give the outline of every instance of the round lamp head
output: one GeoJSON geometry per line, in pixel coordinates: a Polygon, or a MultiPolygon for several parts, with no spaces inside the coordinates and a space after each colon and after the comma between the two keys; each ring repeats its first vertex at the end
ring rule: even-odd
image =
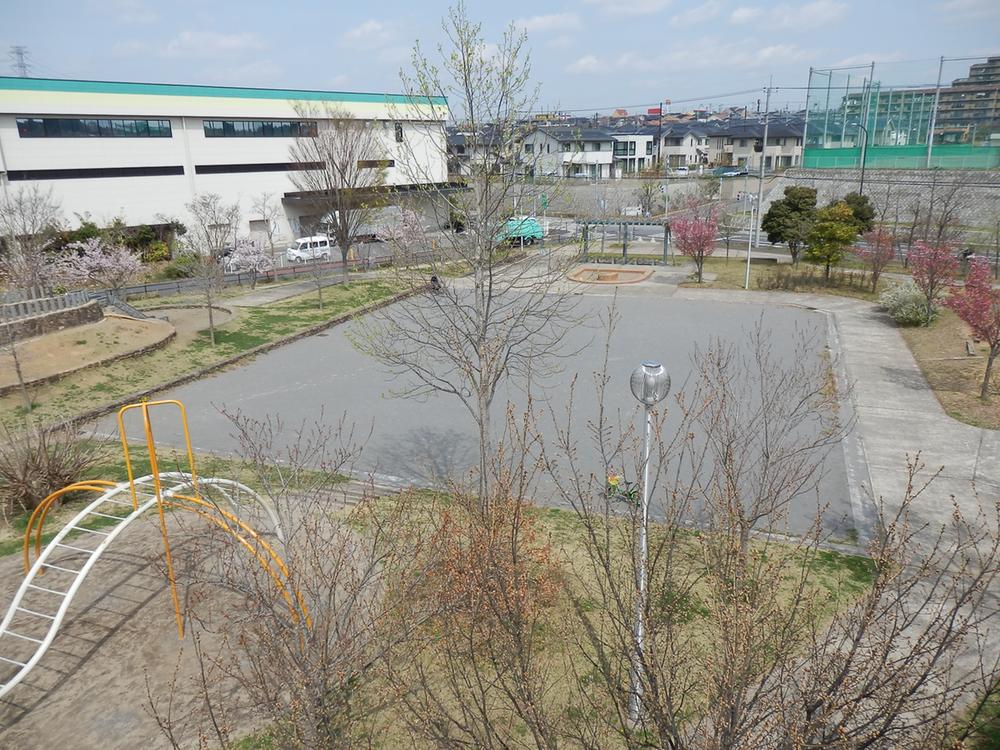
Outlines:
{"type": "Polygon", "coordinates": [[[633,395],[642,403],[647,406],[651,406],[663,400],[669,392],[671,380],[665,369],[660,363],[648,361],[636,368],[631,375],[630,384],[633,395]]]}

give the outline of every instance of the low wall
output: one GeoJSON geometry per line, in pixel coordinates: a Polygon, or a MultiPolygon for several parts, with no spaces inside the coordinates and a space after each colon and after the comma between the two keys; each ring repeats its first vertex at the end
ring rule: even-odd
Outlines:
{"type": "Polygon", "coordinates": [[[78,326],[99,321],[103,318],[103,311],[100,305],[94,300],[85,304],[75,307],[27,317],[0,325],[0,345],[8,345],[12,338],[18,341],[42,335],[70,327],[78,326]]]}

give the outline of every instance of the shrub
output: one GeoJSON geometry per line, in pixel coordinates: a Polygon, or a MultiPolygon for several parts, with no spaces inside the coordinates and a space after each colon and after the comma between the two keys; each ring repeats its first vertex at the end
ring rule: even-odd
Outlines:
{"type": "Polygon", "coordinates": [[[95,466],[100,459],[100,445],[93,443],[80,441],[71,429],[51,427],[29,427],[21,432],[15,432],[6,427],[0,428],[0,511],[3,517],[33,510],[47,495],[72,483],[83,479],[87,471],[95,466]]]}
{"type": "Polygon", "coordinates": [[[167,243],[162,241],[155,241],[150,244],[143,254],[144,262],[151,263],[166,261],[170,259],[170,249],[167,243]]]}
{"type": "MultiPolygon", "coordinates": [[[[879,297],[879,303],[899,325],[924,325],[928,323],[926,296],[912,280],[887,288],[879,297]]],[[[937,316],[936,308],[932,314],[931,320],[937,316]]]]}
{"type": "Polygon", "coordinates": [[[189,253],[185,253],[178,256],[165,267],[163,272],[165,277],[169,279],[174,279],[191,278],[196,274],[197,262],[197,258],[189,253]]]}

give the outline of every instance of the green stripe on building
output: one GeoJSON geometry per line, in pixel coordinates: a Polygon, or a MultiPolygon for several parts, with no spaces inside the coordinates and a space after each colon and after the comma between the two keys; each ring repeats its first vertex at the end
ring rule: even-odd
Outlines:
{"type": "Polygon", "coordinates": [[[443,97],[413,97],[403,94],[344,92],[309,90],[251,88],[199,85],[143,83],[29,78],[0,76],[0,90],[15,91],[170,96],[189,96],[227,98],[351,102],[386,104],[447,106],[447,99],[443,97]]]}

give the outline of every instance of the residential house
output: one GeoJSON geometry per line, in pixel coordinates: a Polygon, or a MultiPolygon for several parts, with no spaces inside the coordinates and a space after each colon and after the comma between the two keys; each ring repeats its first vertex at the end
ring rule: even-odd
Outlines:
{"type": "Polygon", "coordinates": [[[735,121],[728,127],[712,132],[709,138],[709,158],[711,164],[740,166],[753,170],[759,169],[763,157],[765,170],[774,170],[801,165],[803,146],[803,124],[797,121],[777,121],[769,123],[767,127],[768,134],[766,146],[759,153],[754,147],[762,141],[765,127],[762,122],[748,121],[735,121]]]}
{"type": "Polygon", "coordinates": [[[636,174],[654,168],[656,156],[655,151],[657,129],[653,127],[612,130],[610,134],[614,141],[613,146],[613,174],[617,177],[636,174]]]}
{"type": "Polygon", "coordinates": [[[698,127],[689,127],[679,124],[673,124],[663,132],[662,136],[660,157],[663,164],[667,167],[672,169],[684,166],[688,167],[709,163],[709,129],[698,127]]]}
{"type": "Polygon", "coordinates": [[[526,172],[537,175],[549,175],[606,179],[612,176],[614,138],[605,131],[587,127],[540,127],[523,136],[521,160],[526,172]]]}

